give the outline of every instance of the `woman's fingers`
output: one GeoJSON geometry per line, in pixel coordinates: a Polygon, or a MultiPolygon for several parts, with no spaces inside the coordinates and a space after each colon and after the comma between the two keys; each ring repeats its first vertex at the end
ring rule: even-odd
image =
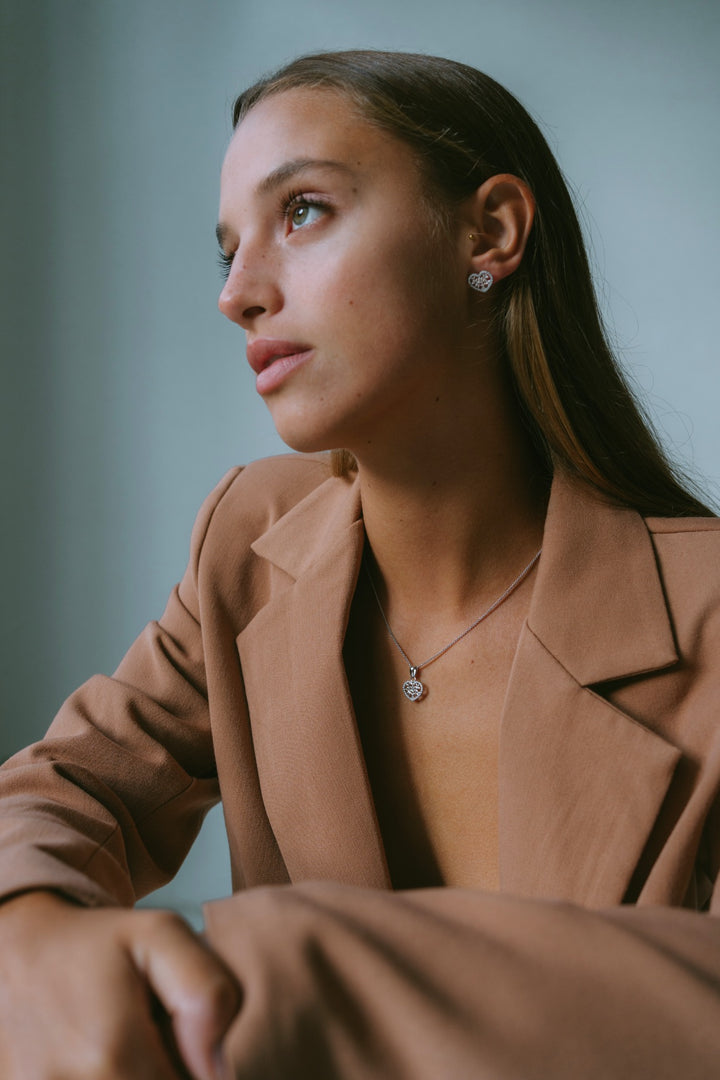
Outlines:
{"type": "Polygon", "coordinates": [[[146,978],[150,988],[169,1018],[174,1039],[185,1066],[196,1080],[219,1080],[218,1046],[240,1007],[241,992],[234,978],[226,967],[201,939],[179,918],[166,912],[142,913],[142,920],[133,924],[127,941],[129,952],[138,971],[146,978]]]}
{"type": "Polygon", "coordinates": [[[240,994],[235,981],[221,962],[181,919],[167,912],[129,911],[120,909],[86,910],[48,893],[33,893],[0,905],[0,1080],[208,1080],[219,1080],[222,1074],[215,1050],[239,1006],[240,994]]]}

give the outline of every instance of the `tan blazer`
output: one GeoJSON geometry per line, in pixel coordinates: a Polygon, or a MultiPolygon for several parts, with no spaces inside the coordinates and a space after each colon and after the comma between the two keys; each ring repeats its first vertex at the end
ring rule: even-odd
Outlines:
{"type": "Polygon", "coordinates": [[[500,895],[453,889],[392,893],[342,659],[343,639],[365,539],[356,482],[330,477],[325,459],[287,455],[231,472],[205,503],[194,529],[190,565],[160,621],[144,630],[112,678],[94,677],[65,703],[44,741],[13,759],[0,771],[0,885],[4,894],[32,887],[56,887],[87,903],[130,903],[174,874],[210,805],[222,795],[236,887],[292,884],[292,888],[246,892],[207,907],[209,937],[256,993],[231,1032],[231,1049],[243,1076],[458,1077],[707,1077],[720,1075],[720,925],[714,916],[672,909],[709,907],[720,858],[720,520],[643,519],[634,512],[611,507],[566,476],[554,480],[531,609],[518,645],[501,724],[499,792],[500,895]]]}

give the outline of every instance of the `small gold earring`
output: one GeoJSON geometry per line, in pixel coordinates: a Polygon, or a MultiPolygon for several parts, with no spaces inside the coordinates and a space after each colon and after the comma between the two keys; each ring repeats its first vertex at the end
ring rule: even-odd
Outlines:
{"type": "Polygon", "coordinates": [[[476,238],[477,234],[469,233],[468,235],[468,239],[473,240],[476,238]]]}

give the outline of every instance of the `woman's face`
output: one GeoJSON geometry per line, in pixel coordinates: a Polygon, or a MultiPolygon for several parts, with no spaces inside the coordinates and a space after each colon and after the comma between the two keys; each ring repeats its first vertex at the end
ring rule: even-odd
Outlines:
{"type": "Polygon", "coordinates": [[[247,332],[248,359],[257,374],[257,384],[282,438],[295,449],[307,451],[344,446],[361,455],[363,446],[398,434],[405,425],[423,423],[423,415],[453,383],[453,365],[463,354],[468,321],[467,242],[438,241],[414,156],[407,146],[364,121],[343,94],[326,90],[291,90],[270,97],[252,108],[235,132],[223,166],[218,234],[229,273],[219,301],[220,310],[247,332]]]}

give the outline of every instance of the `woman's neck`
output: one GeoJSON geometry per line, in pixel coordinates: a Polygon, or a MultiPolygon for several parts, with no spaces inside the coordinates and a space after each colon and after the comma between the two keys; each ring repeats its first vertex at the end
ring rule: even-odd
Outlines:
{"type": "Polygon", "coordinates": [[[451,628],[494,600],[530,560],[541,545],[549,482],[546,471],[529,442],[510,394],[498,405],[497,395],[486,417],[477,417],[475,424],[454,413],[444,431],[438,422],[403,452],[396,447],[392,455],[360,455],[358,463],[364,520],[375,578],[391,621],[404,621],[422,600],[423,617],[451,628]],[[457,433],[470,433],[463,441],[457,433]]]}

